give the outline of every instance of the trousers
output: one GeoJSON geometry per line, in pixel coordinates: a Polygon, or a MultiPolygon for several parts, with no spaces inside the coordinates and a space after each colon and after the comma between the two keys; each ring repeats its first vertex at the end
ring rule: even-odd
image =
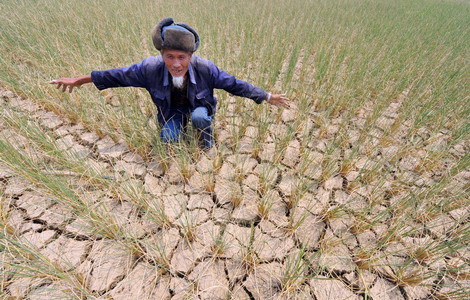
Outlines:
{"type": "Polygon", "coordinates": [[[200,134],[199,144],[202,148],[209,149],[214,145],[214,138],[212,134],[212,123],[213,117],[208,115],[208,110],[206,107],[200,106],[191,111],[189,107],[180,107],[171,109],[171,113],[172,117],[167,121],[163,125],[160,136],[162,141],[166,143],[173,143],[178,141],[181,135],[181,133],[186,127],[190,118],[192,124],[200,134]]]}

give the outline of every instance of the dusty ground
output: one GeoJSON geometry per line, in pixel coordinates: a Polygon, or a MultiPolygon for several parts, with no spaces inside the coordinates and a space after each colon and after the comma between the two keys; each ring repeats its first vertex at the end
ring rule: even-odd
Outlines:
{"type": "MultiPolygon", "coordinates": [[[[393,125],[401,104],[400,98],[392,102],[364,143],[364,149],[348,169],[325,180],[319,180],[322,175],[316,168],[301,171],[301,155],[303,142],[300,137],[291,140],[277,165],[274,142],[268,140],[258,155],[253,159],[251,145],[257,128],[249,126],[237,149],[223,153],[223,159],[203,156],[192,166],[187,181],[175,162],[166,170],[154,161],[146,161],[130,151],[125,143],[117,143],[108,137],[101,138],[68,120],[42,109],[30,101],[3,90],[0,101],[5,112],[9,110],[27,114],[40,121],[43,130],[52,132],[64,150],[71,149],[109,173],[111,180],[117,180],[122,186],[143,187],[142,195],[162,206],[166,219],[159,224],[154,223],[132,199],[115,199],[107,190],[89,190],[90,198],[97,198],[115,222],[137,241],[138,250],[127,248],[124,242],[100,232],[83,217],[4,166],[0,166],[0,189],[8,211],[6,223],[10,225],[18,239],[36,248],[51,262],[80,280],[89,293],[103,299],[227,299],[229,294],[235,299],[359,299],[367,295],[375,299],[430,299],[468,286],[468,280],[437,275],[419,280],[418,284],[398,284],[393,275],[403,271],[398,267],[406,258],[409,249],[456,230],[456,222],[467,227],[468,207],[460,207],[427,222],[407,224],[423,234],[394,240],[381,250],[383,262],[375,261],[369,266],[357,256],[358,250],[375,247],[390,228],[387,217],[368,229],[357,230],[357,220],[350,215],[330,216],[327,209],[343,204],[352,209],[363,209],[375,193],[382,194],[389,188],[385,182],[377,191],[371,185],[352,190],[350,184],[369,163],[374,155],[392,158],[397,145],[390,144],[379,153],[368,153],[367,145],[377,143],[384,129],[393,125]],[[300,199],[293,203],[299,182],[307,183],[308,189],[300,199]],[[267,194],[272,200],[269,212],[263,215],[259,206],[267,194]],[[269,191],[259,192],[261,176],[269,191]]],[[[63,299],[74,295],[67,280],[22,276],[4,272],[3,292],[6,297],[34,299],[63,299]]],[[[416,170],[423,153],[417,152],[401,160],[392,175],[414,189],[431,187],[441,174],[420,175],[416,170]]],[[[307,148],[312,158],[320,163],[325,155],[325,141],[332,138],[338,130],[338,120],[329,120],[324,132],[314,131],[307,148]]],[[[453,264],[469,263],[469,248],[460,251],[454,256],[424,263],[410,263],[406,270],[426,274],[426,270],[446,269],[453,264]]],[[[286,130],[286,125],[295,120],[295,110],[285,110],[281,121],[268,129],[274,133],[286,130]]],[[[1,122],[1,132],[20,147],[28,147],[27,141],[1,122]]],[[[366,106],[350,133],[352,143],[360,142],[358,132],[368,111],[366,106]]],[[[470,173],[463,171],[455,185],[469,187],[470,173]]],[[[468,149],[468,142],[453,147],[455,157],[462,157],[468,149]]],[[[345,152],[338,151],[333,164],[341,165],[345,152]]],[[[226,130],[219,130],[219,144],[223,144],[228,135],[226,130]]],[[[388,209],[385,204],[373,208],[380,211],[388,209]]],[[[0,267],[7,271],[7,256],[0,267]]],[[[446,134],[442,132],[442,138],[436,141],[445,143],[446,134]]],[[[69,181],[80,181],[71,174],[69,181]]],[[[400,129],[395,132],[399,142],[400,129]]],[[[393,205],[393,194],[388,205],[393,205]]]]}

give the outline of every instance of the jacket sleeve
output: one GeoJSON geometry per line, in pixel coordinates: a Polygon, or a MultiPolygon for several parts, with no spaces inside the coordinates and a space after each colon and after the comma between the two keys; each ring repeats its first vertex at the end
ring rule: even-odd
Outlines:
{"type": "Polygon", "coordinates": [[[128,67],[98,71],[91,71],[91,77],[92,81],[99,90],[110,88],[119,87],[145,87],[146,83],[145,77],[144,75],[145,73],[143,69],[144,67],[144,61],[137,64],[132,65],[128,67]]]}
{"type": "Polygon", "coordinates": [[[228,92],[232,94],[237,96],[249,98],[253,100],[258,104],[267,98],[267,92],[247,82],[237,79],[233,76],[222,70],[213,64],[211,64],[210,69],[214,88],[223,89],[228,92]]]}

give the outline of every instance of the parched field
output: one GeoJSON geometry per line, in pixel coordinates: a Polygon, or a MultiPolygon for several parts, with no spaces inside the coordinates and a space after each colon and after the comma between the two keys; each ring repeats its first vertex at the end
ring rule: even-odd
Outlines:
{"type": "Polygon", "coordinates": [[[167,2],[159,1],[4,1],[0,3],[0,252],[0,297],[7,299],[464,299],[470,298],[469,201],[470,195],[469,80],[470,4],[464,1],[365,1],[220,1],[167,2]],[[214,61],[219,67],[266,90],[287,93],[291,100],[290,109],[280,109],[218,91],[219,105],[214,124],[217,143],[215,155],[207,155],[198,149],[192,129],[179,144],[161,144],[153,105],[145,90],[122,88],[99,93],[92,84],[63,95],[47,83],[51,78],[80,76],[95,70],[126,66],[158,53],[153,48],[149,34],[153,25],[167,15],[196,27],[201,37],[201,48],[196,54],[214,61]]]}

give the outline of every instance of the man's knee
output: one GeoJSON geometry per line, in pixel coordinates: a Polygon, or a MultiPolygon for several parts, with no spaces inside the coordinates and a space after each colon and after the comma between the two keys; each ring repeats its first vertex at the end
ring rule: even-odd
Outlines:
{"type": "Polygon", "coordinates": [[[192,125],[199,129],[204,129],[211,126],[212,117],[208,115],[208,111],[206,107],[197,107],[192,113],[191,115],[192,125]]]}
{"type": "Polygon", "coordinates": [[[174,120],[170,120],[162,127],[160,137],[161,137],[161,141],[165,143],[173,143],[178,141],[181,129],[180,128],[180,124],[174,120]]]}
{"type": "Polygon", "coordinates": [[[162,142],[167,143],[173,143],[178,141],[179,137],[178,133],[173,130],[167,129],[162,129],[160,136],[162,142]]]}

